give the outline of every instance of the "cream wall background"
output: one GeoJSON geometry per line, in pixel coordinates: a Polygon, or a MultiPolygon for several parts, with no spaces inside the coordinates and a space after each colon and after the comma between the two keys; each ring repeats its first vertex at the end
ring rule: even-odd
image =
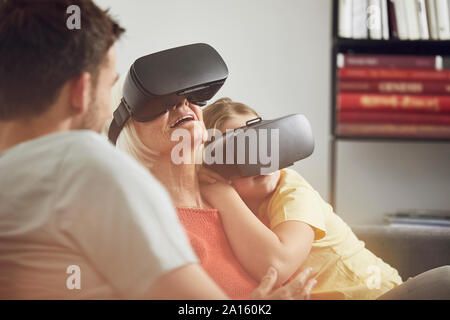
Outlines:
{"type": "MultiPolygon", "coordinates": [[[[315,150],[312,156],[294,166],[328,202],[329,194],[330,78],[331,20],[331,0],[140,0],[95,0],[99,5],[110,10],[128,31],[117,46],[118,70],[124,75],[133,61],[140,56],[172,47],[204,41],[216,48],[221,54],[229,67],[230,77],[216,97],[227,96],[252,106],[264,117],[270,118],[298,112],[306,115],[311,122],[315,138],[315,150]]],[[[351,224],[381,223],[383,213],[402,208],[435,209],[450,209],[450,144],[400,143],[360,143],[338,142],[338,155],[337,204],[335,211],[351,224]]]]}

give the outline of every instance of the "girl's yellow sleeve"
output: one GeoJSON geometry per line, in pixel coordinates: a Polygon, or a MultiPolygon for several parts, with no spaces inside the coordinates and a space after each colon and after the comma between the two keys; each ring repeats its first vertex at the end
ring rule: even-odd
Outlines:
{"type": "Polygon", "coordinates": [[[286,221],[300,221],[308,224],[314,229],[315,235],[315,240],[322,239],[326,234],[325,214],[323,207],[323,201],[316,191],[296,172],[289,169],[282,170],[279,185],[267,205],[264,216],[268,219],[270,228],[273,229],[279,224],[286,221]]]}

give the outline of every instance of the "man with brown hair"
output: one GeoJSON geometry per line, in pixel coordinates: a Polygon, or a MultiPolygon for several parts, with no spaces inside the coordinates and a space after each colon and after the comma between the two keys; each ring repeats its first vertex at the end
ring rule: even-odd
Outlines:
{"type": "MultiPolygon", "coordinates": [[[[106,13],[89,0],[0,0],[0,299],[52,298],[135,298],[214,299],[227,297],[201,268],[176,217],[168,195],[159,183],[142,167],[131,158],[117,150],[99,134],[106,119],[110,117],[111,89],[117,79],[114,43],[125,30],[106,13]],[[67,22],[69,5],[80,8],[80,28],[69,28],[67,22]]],[[[305,298],[308,294],[306,275],[300,275],[287,286],[270,294],[277,273],[272,271],[255,291],[255,297],[270,299],[281,296],[285,298],[305,298]]]]}

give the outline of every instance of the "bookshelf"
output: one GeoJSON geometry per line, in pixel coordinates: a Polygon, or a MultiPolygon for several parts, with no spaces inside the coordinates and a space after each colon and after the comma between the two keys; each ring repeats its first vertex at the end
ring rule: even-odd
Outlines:
{"type": "Polygon", "coordinates": [[[336,203],[336,184],[338,141],[377,143],[388,143],[392,142],[401,143],[441,143],[446,144],[450,143],[450,138],[431,138],[397,137],[346,136],[338,135],[336,130],[337,116],[337,57],[338,53],[373,54],[424,55],[433,55],[450,56],[450,41],[444,40],[380,40],[343,38],[338,36],[338,12],[339,0],[333,0],[332,11],[332,37],[331,60],[331,125],[330,148],[330,166],[329,171],[330,177],[330,203],[335,209],[336,203]]]}

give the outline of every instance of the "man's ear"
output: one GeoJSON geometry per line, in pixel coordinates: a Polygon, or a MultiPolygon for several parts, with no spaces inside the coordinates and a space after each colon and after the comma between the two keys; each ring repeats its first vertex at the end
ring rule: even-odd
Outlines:
{"type": "Polygon", "coordinates": [[[72,112],[77,115],[83,114],[87,112],[91,97],[92,87],[91,81],[92,75],[88,72],[83,72],[82,74],[75,78],[71,80],[70,89],[70,99],[72,112]]]}

